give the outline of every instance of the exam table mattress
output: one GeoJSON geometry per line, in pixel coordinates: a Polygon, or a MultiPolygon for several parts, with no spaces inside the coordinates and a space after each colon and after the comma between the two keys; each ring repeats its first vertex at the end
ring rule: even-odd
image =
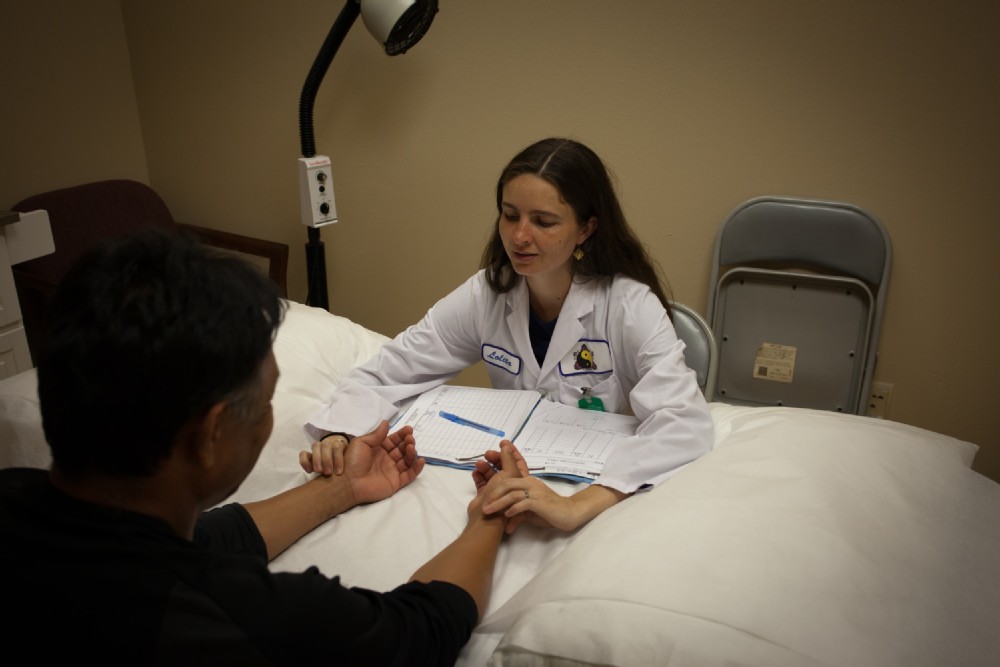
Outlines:
{"type": "MultiPolygon", "coordinates": [[[[756,665],[932,666],[1000,664],[1000,567],[1000,485],[970,470],[977,446],[940,434],[886,420],[792,408],[751,408],[712,403],[716,437],[714,449],[661,486],[620,503],[570,535],[523,526],[500,547],[490,608],[460,658],[459,665],[667,665],[671,666],[756,665]]],[[[382,590],[394,588],[461,531],[474,488],[468,471],[429,465],[415,482],[387,500],[348,511],[308,534],[271,564],[276,571],[298,571],[312,565],[350,585],[382,590]]],[[[291,302],[274,347],[281,374],[274,399],[275,429],[254,470],[232,499],[246,501],[276,493],[306,481],[296,455],[310,444],[301,425],[325,401],[345,373],[374,354],[387,338],[325,311],[291,302]]],[[[0,466],[47,466],[50,461],[40,425],[34,371],[0,381],[0,466]]],[[[580,483],[550,481],[560,493],[572,494],[580,483]]]]}

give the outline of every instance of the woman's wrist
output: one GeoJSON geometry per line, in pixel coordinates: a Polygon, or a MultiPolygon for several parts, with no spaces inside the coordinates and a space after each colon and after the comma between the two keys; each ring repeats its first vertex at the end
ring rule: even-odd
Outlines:
{"type": "Polygon", "coordinates": [[[352,438],[348,434],[340,432],[329,432],[331,433],[326,433],[321,436],[318,441],[321,443],[329,438],[338,437],[342,439],[344,446],[348,445],[352,438]]]}
{"type": "Polygon", "coordinates": [[[574,527],[582,526],[610,507],[625,499],[630,495],[612,488],[597,484],[592,484],[567,498],[572,508],[571,515],[574,527]]]}

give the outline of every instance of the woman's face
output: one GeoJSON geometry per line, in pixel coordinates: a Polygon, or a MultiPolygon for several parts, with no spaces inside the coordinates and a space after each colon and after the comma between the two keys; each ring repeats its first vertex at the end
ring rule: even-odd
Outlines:
{"type": "Polygon", "coordinates": [[[573,252],[596,228],[596,219],[591,219],[581,226],[573,209],[562,198],[558,190],[549,182],[535,175],[527,174],[515,177],[503,187],[499,231],[503,245],[516,273],[523,276],[539,276],[562,272],[571,273],[571,257],[573,252]]]}

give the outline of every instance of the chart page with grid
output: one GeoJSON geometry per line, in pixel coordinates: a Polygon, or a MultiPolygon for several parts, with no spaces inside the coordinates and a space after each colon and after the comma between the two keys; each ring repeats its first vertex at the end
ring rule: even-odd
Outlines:
{"type": "Polygon", "coordinates": [[[394,423],[393,429],[407,424],[413,427],[418,454],[433,463],[441,462],[470,468],[488,449],[498,450],[500,441],[504,439],[512,440],[528,418],[541,398],[540,392],[531,390],[506,390],[448,385],[442,385],[421,395],[409,405],[394,423]]]}
{"type": "Polygon", "coordinates": [[[501,439],[511,440],[521,452],[532,474],[589,482],[600,476],[609,453],[623,440],[635,434],[640,420],[633,416],[584,409],[552,401],[535,390],[509,390],[443,385],[421,395],[402,411],[392,428],[408,424],[413,427],[418,453],[430,463],[470,468],[489,450],[498,450],[501,439]]]}
{"type": "Polygon", "coordinates": [[[635,434],[639,421],[637,417],[600,411],[588,410],[543,399],[527,423],[513,442],[523,455],[530,469],[538,470],[540,475],[567,477],[591,481],[600,475],[608,456],[621,441],[635,434]]]}

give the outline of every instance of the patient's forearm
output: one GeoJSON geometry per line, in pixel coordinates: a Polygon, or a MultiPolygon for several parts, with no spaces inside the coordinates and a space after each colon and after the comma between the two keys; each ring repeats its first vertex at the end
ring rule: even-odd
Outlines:
{"type": "Polygon", "coordinates": [[[353,507],[355,503],[349,484],[344,477],[327,477],[319,476],[302,485],[265,500],[243,504],[253,519],[267,546],[268,561],[273,559],[304,535],[331,518],[353,507]]]}
{"type": "Polygon", "coordinates": [[[410,581],[430,582],[434,580],[452,583],[466,590],[475,599],[480,620],[487,609],[490,596],[497,552],[504,533],[504,520],[500,517],[488,517],[478,516],[470,521],[459,537],[414,573],[410,581]]]}

